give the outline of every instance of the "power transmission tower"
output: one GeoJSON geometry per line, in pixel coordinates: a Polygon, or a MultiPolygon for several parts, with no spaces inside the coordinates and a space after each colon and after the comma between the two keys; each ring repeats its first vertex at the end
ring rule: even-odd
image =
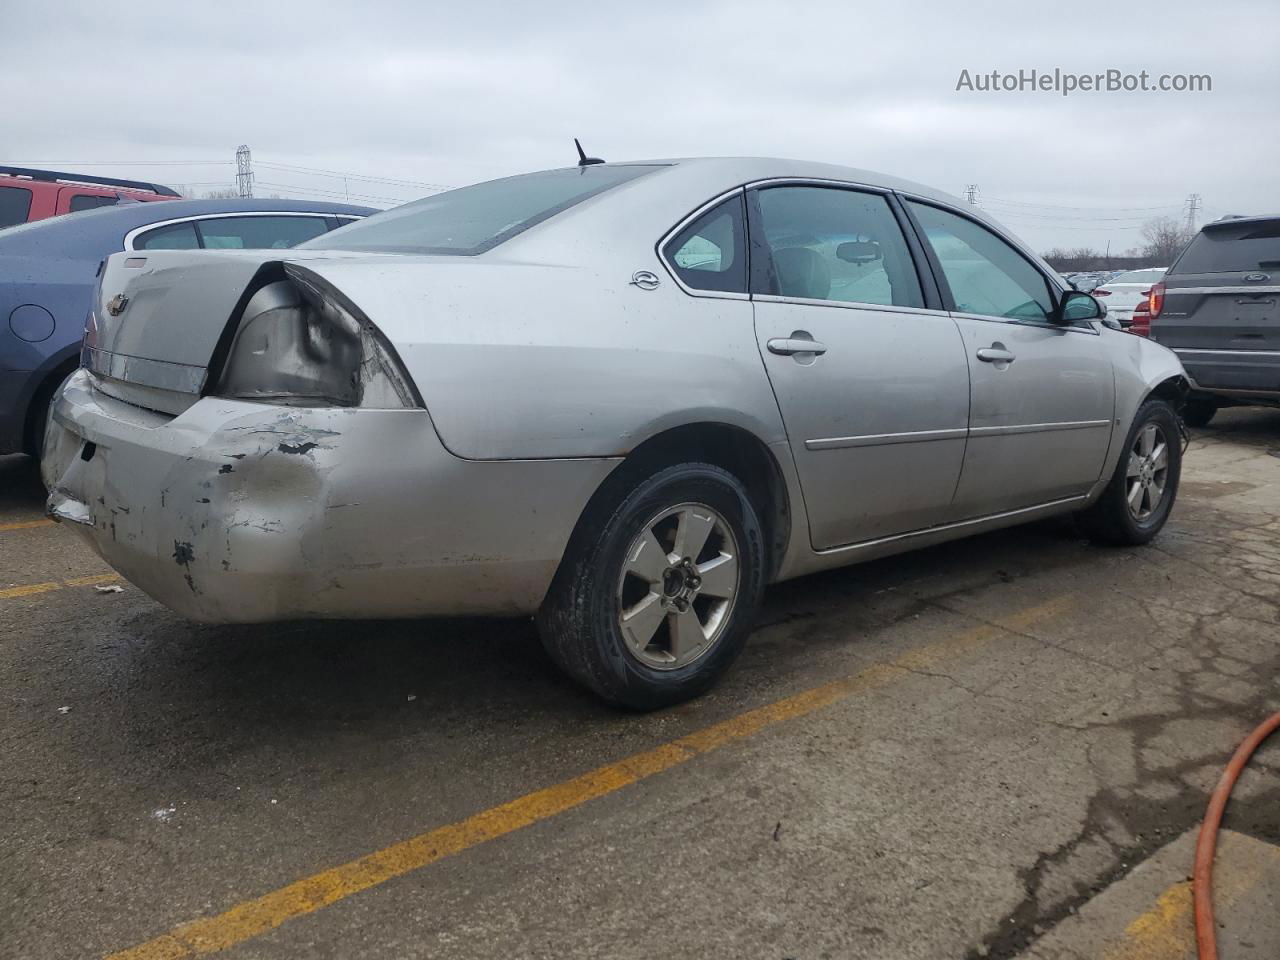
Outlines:
{"type": "Polygon", "coordinates": [[[1188,233],[1194,233],[1197,228],[1197,216],[1201,207],[1201,195],[1194,193],[1189,195],[1186,202],[1187,210],[1186,228],[1188,233]]]}
{"type": "Polygon", "coordinates": [[[967,184],[965,191],[965,197],[969,204],[977,206],[978,201],[979,186],[976,184],[967,184]]]}
{"type": "Polygon", "coordinates": [[[253,198],[253,185],[254,177],[251,164],[251,154],[248,145],[240,145],[236,152],[237,178],[238,195],[243,198],[253,198]]]}

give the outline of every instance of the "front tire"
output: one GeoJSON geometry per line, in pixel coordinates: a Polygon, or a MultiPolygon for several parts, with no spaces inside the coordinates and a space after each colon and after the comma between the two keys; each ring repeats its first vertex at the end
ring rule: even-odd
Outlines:
{"type": "Polygon", "coordinates": [[[764,586],[764,540],[758,513],[741,481],[720,467],[700,462],[670,466],[625,487],[591,508],[580,523],[537,619],[542,642],[553,660],[572,677],[614,705],[640,710],[656,709],[693,698],[713,685],[742,651],[764,586]]]}
{"type": "Polygon", "coordinates": [[[1180,477],[1182,448],[1180,427],[1177,414],[1168,402],[1159,398],[1152,398],[1144,402],[1134,419],[1113,476],[1098,501],[1078,515],[1082,528],[1094,541],[1115,545],[1140,545],[1149,542],[1165,524],[1175,501],[1180,477]]]}

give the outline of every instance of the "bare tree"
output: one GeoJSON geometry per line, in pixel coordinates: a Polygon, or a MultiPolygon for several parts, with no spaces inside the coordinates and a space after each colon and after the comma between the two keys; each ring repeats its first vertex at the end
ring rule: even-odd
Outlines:
{"type": "Polygon", "coordinates": [[[1160,265],[1166,265],[1172,262],[1191,239],[1194,234],[1183,224],[1171,217],[1163,216],[1149,220],[1142,226],[1143,255],[1153,263],[1160,265]]]}
{"type": "Polygon", "coordinates": [[[1044,254],[1044,259],[1057,270],[1068,272],[1072,272],[1098,269],[1103,266],[1104,256],[1092,248],[1082,247],[1069,250],[1061,247],[1055,247],[1044,254]]]}

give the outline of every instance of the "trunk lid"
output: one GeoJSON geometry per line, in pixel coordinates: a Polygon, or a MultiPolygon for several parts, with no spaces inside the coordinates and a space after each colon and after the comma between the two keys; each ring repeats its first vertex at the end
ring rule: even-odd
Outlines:
{"type": "Polygon", "coordinates": [[[100,377],[117,384],[142,388],[136,396],[122,398],[176,414],[198,398],[204,388],[210,362],[226,327],[254,277],[266,262],[280,259],[277,251],[216,252],[175,250],[118,253],[107,259],[86,328],[83,350],[83,364],[100,377]]]}

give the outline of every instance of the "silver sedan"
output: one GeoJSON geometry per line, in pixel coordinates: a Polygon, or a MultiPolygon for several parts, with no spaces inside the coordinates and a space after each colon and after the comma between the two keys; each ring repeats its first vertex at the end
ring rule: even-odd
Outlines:
{"type": "Polygon", "coordinates": [[[111,565],[151,596],[192,619],[215,622],[453,614],[536,614],[548,653],[574,677],[612,702],[642,709],[665,705],[703,692],[739,654],[766,583],[1057,514],[1076,513],[1091,536],[1110,543],[1143,544],[1166,523],[1178,487],[1184,370],[1170,350],[1119,331],[1092,297],[1068,289],[1048,265],[974,207],[923,186],[847,167],[763,159],[705,159],[582,165],[503,179],[432,196],[286,251],[150,251],[116,254],[107,263],[86,332],[82,365],[55,402],[43,460],[51,515],[76,527],[111,565]]]}

